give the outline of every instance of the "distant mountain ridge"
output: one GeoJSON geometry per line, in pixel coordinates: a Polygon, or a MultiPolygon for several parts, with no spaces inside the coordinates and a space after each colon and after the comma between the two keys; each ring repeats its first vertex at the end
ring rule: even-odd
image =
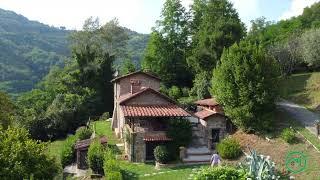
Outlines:
{"type": "MultiPolygon", "coordinates": [[[[36,21],[31,21],[25,17],[14,12],[0,9],[0,91],[5,91],[11,94],[15,94],[28,91],[32,89],[36,83],[40,81],[49,71],[51,66],[63,66],[65,57],[71,56],[68,46],[68,36],[72,31],[49,26],[36,21]]],[[[136,65],[139,66],[141,57],[148,41],[149,35],[141,34],[127,29],[129,37],[127,50],[136,65]]]]}

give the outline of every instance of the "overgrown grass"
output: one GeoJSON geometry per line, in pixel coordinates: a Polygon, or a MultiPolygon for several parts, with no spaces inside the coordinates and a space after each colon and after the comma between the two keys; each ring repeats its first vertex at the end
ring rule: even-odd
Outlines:
{"type": "Polygon", "coordinates": [[[294,129],[301,133],[304,137],[305,138],[309,141],[317,148],[318,148],[319,151],[320,149],[320,139],[318,138],[307,129],[300,123],[296,121],[291,119],[293,126],[294,129]]]}
{"type": "Polygon", "coordinates": [[[320,72],[315,72],[313,73],[309,73],[295,74],[290,76],[283,79],[280,85],[281,85],[280,93],[283,98],[287,99],[296,103],[304,106],[309,109],[313,109],[317,107],[320,103],[320,72]]]}

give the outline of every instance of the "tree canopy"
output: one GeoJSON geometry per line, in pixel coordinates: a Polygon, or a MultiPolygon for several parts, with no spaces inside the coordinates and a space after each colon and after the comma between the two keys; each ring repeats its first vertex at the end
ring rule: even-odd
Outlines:
{"type": "Polygon", "coordinates": [[[111,82],[114,72],[112,66],[116,56],[120,56],[122,49],[125,47],[126,35],[122,28],[114,20],[102,26],[97,21],[92,19],[87,20],[82,31],[76,32],[72,35],[72,58],[68,60],[65,68],[54,68],[38,86],[38,88],[27,93],[18,98],[18,103],[21,109],[21,122],[30,132],[33,138],[44,140],[55,139],[66,135],[67,133],[72,132],[78,127],[85,124],[88,120],[90,116],[98,116],[105,112],[112,112],[113,108],[113,86],[111,82]],[[34,107],[29,105],[34,103],[34,107]]]}
{"type": "Polygon", "coordinates": [[[12,102],[7,94],[0,91],[0,124],[0,128],[2,125],[2,128],[7,129],[9,125],[11,125],[14,111],[15,109],[13,102],[12,102]]]}
{"type": "Polygon", "coordinates": [[[161,19],[157,22],[157,26],[153,30],[145,52],[142,64],[142,68],[146,71],[152,71],[160,76],[165,85],[170,86],[174,85],[183,86],[191,86],[192,76],[187,66],[186,59],[186,53],[188,45],[188,14],[185,9],[182,5],[180,0],[166,0],[163,8],[161,14],[161,19]]]}
{"type": "Polygon", "coordinates": [[[136,71],[136,67],[134,63],[129,59],[125,59],[125,60],[122,64],[120,68],[120,74],[123,75],[134,72],[136,71]]]}
{"type": "Polygon", "coordinates": [[[303,60],[308,64],[306,65],[311,66],[315,68],[319,68],[320,66],[320,58],[319,54],[320,50],[320,28],[318,29],[313,29],[309,30],[302,34],[301,40],[301,44],[302,50],[301,49],[303,60]]]}
{"type": "Polygon", "coordinates": [[[231,3],[226,0],[208,0],[207,2],[203,1],[199,1],[196,5],[192,6],[194,14],[194,19],[199,26],[192,37],[193,46],[191,50],[191,54],[188,58],[188,63],[191,68],[198,73],[203,71],[210,72],[216,65],[216,64],[220,59],[223,49],[228,47],[237,42],[245,35],[245,31],[244,24],[241,22],[237,12],[233,7],[231,3]],[[201,22],[197,22],[200,18],[201,22]],[[201,18],[197,17],[201,15],[201,18]]]}
{"type": "Polygon", "coordinates": [[[268,56],[262,48],[248,42],[243,41],[238,44],[235,44],[224,51],[222,56],[221,61],[213,72],[212,87],[212,93],[223,106],[226,114],[237,126],[246,130],[258,130],[270,128],[270,124],[273,118],[266,118],[269,112],[273,111],[275,101],[277,97],[278,93],[277,89],[278,73],[277,65],[272,57],[268,56]]]}

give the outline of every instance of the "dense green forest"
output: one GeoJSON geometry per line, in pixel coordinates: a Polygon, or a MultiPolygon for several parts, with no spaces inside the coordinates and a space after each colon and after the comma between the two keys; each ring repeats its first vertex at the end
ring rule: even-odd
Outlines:
{"type": "MultiPolygon", "coordinates": [[[[0,89],[13,95],[31,90],[49,71],[52,66],[58,66],[62,67],[65,63],[67,57],[71,55],[69,47],[69,36],[72,31],[67,30],[63,27],[58,28],[49,26],[35,21],[31,21],[26,18],[11,11],[0,9],[0,89]]],[[[129,38],[126,48],[126,57],[133,61],[133,62],[138,68],[140,65],[140,58],[147,43],[149,35],[140,34],[126,28],[129,38]]],[[[122,59],[118,58],[114,65],[120,66],[122,59]]]]}

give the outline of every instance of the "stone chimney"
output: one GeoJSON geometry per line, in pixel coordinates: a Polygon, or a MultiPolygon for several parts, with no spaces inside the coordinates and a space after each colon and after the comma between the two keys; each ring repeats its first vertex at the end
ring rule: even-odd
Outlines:
{"type": "Polygon", "coordinates": [[[131,92],[130,90],[131,94],[133,94],[141,90],[141,81],[140,80],[132,79],[130,80],[131,86],[131,92]]]}

